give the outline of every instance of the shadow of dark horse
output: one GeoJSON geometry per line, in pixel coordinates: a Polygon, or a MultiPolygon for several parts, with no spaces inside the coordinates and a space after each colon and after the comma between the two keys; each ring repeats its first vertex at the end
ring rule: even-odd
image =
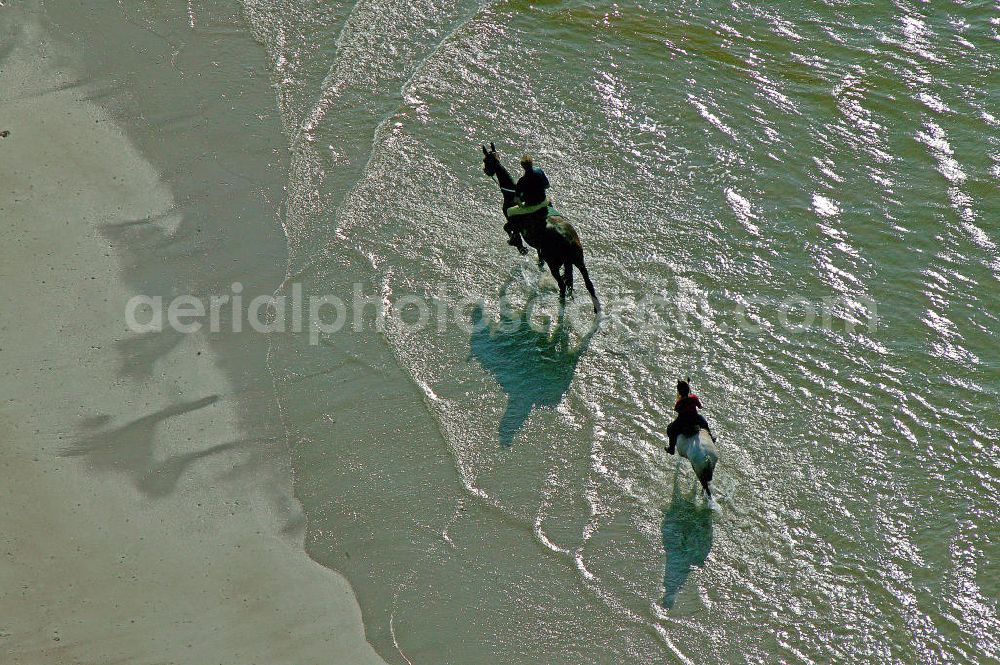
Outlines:
{"type": "MultiPolygon", "coordinates": [[[[161,424],[171,418],[181,416],[211,406],[219,400],[219,396],[213,396],[178,404],[136,419],[117,427],[113,427],[82,436],[60,453],[64,457],[83,457],[95,471],[123,473],[130,477],[137,489],[149,498],[159,498],[171,493],[187,469],[194,463],[207,457],[239,449],[251,445],[253,441],[241,440],[222,443],[200,450],[161,457],[156,454],[156,432],[161,424]]],[[[103,428],[111,422],[108,416],[98,416],[84,420],[83,427],[91,430],[103,428]]]]}
{"type": "Polygon", "coordinates": [[[168,355],[184,339],[182,334],[168,328],[161,331],[142,333],[125,338],[116,343],[120,361],[120,375],[139,381],[144,381],[153,377],[155,363],[168,355]]]}
{"type": "Polygon", "coordinates": [[[698,499],[697,486],[693,488],[689,497],[682,497],[679,490],[680,474],[675,472],[673,497],[670,506],[665,510],[662,525],[662,534],[665,557],[664,590],[663,608],[673,607],[677,594],[684,585],[694,568],[703,566],[711,550],[713,535],[713,510],[698,499]]]}
{"type": "Polygon", "coordinates": [[[489,372],[494,376],[508,398],[508,403],[499,425],[499,439],[502,446],[509,447],[534,408],[558,406],[569,387],[579,361],[589,346],[591,339],[598,329],[596,324],[577,344],[572,345],[572,336],[561,309],[555,325],[539,329],[539,323],[531,321],[533,298],[522,312],[503,312],[499,322],[489,326],[482,308],[478,305],[472,313],[471,355],[489,372]]]}

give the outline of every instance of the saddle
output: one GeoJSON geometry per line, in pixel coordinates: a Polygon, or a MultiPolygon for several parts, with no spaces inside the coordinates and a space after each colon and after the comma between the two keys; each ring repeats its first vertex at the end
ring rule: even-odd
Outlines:
{"type": "Polygon", "coordinates": [[[702,428],[701,424],[696,422],[689,424],[682,429],[680,433],[685,436],[697,436],[702,428]]]}
{"type": "Polygon", "coordinates": [[[551,200],[547,197],[538,203],[525,205],[523,201],[515,199],[518,203],[506,209],[506,214],[508,218],[519,217],[537,217],[540,212],[543,219],[547,212],[547,208],[551,206],[551,200]]]}
{"type": "Polygon", "coordinates": [[[562,217],[558,213],[550,204],[548,207],[543,207],[531,212],[509,217],[509,224],[515,229],[520,232],[524,230],[530,223],[546,223],[550,225],[562,221],[562,217]]]}

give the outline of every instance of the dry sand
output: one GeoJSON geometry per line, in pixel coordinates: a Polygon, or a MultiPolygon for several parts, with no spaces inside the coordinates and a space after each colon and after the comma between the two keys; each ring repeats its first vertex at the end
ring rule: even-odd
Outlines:
{"type": "MultiPolygon", "coordinates": [[[[263,365],[261,341],[241,343],[202,335],[138,337],[124,328],[124,304],[144,282],[168,293],[179,287],[168,279],[174,264],[214,271],[213,247],[185,241],[194,212],[177,198],[177,182],[162,154],[152,160],[130,139],[130,128],[94,101],[113,80],[80,81],[64,51],[73,44],[54,40],[48,18],[35,9],[0,7],[5,48],[0,75],[0,129],[11,133],[0,141],[0,447],[0,660],[5,663],[381,663],[366,641],[358,605],[346,580],[306,558],[301,545],[301,521],[281,454],[280,431],[269,419],[269,384],[234,371],[232,358],[244,354],[254,372],[263,365]],[[151,244],[140,251],[129,239],[133,219],[151,244]]],[[[110,25],[106,15],[95,41],[134,38],[147,29],[110,25]]],[[[244,36],[229,34],[227,38],[231,62],[250,57],[255,46],[244,36]]],[[[195,122],[171,130],[191,144],[214,141],[195,122]]],[[[155,71],[170,46],[134,51],[155,71]]],[[[201,274],[188,280],[201,288],[233,278],[201,274]]],[[[238,142],[211,148],[248,159],[238,142]]],[[[274,202],[261,195],[254,206],[274,213],[274,202]]],[[[219,198],[247,196],[252,184],[219,198]]],[[[266,76],[260,77],[261,99],[268,100],[266,76]]],[[[265,227],[274,221],[265,217],[252,222],[265,227]]]]}

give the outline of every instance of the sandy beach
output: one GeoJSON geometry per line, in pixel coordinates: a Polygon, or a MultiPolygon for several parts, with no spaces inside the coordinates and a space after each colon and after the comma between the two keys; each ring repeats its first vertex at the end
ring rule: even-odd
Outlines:
{"type": "Polygon", "coordinates": [[[124,304],[135,294],[205,293],[238,280],[251,292],[270,293],[284,276],[284,247],[277,218],[285,160],[263,53],[239,26],[238,5],[223,3],[216,15],[163,14],[144,5],[99,7],[0,7],[4,49],[0,79],[0,125],[11,134],[0,141],[0,291],[3,305],[0,329],[0,661],[11,663],[381,663],[366,641],[357,603],[347,580],[309,560],[303,550],[304,519],[294,499],[270,383],[265,378],[266,339],[252,335],[133,334],[123,323],[124,304]]]}

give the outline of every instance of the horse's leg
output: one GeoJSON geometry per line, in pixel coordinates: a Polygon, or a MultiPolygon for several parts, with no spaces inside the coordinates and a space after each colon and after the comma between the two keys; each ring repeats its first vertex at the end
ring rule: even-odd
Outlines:
{"type": "Polygon", "coordinates": [[[573,295],[573,264],[571,260],[567,260],[564,264],[564,279],[567,287],[567,291],[571,298],[573,295]]]}
{"type": "Polygon", "coordinates": [[[706,495],[710,501],[712,497],[712,494],[709,485],[714,475],[714,469],[715,463],[710,459],[708,459],[705,465],[697,475],[706,495]]]}
{"type": "Polygon", "coordinates": [[[592,299],[594,306],[594,312],[598,314],[601,310],[601,305],[596,293],[595,288],[590,278],[581,253],[575,264],[581,273],[588,291],[592,299]]]}
{"type": "Polygon", "coordinates": [[[524,246],[519,226],[517,222],[517,218],[513,218],[508,217],[508,222],[503,226],[504,230],[509,236],[508,244],[513,246],[523,255],[527,254],[528,249],[524,246]]]}
{"type": "Polygon", "coordinates": [[[564,302],[566,294],[566,284],[559,271],[560,265],[555,262],[550,260],[548,263],[550,271],[559,286],[560,294],[560,300],[564,302]]]}

